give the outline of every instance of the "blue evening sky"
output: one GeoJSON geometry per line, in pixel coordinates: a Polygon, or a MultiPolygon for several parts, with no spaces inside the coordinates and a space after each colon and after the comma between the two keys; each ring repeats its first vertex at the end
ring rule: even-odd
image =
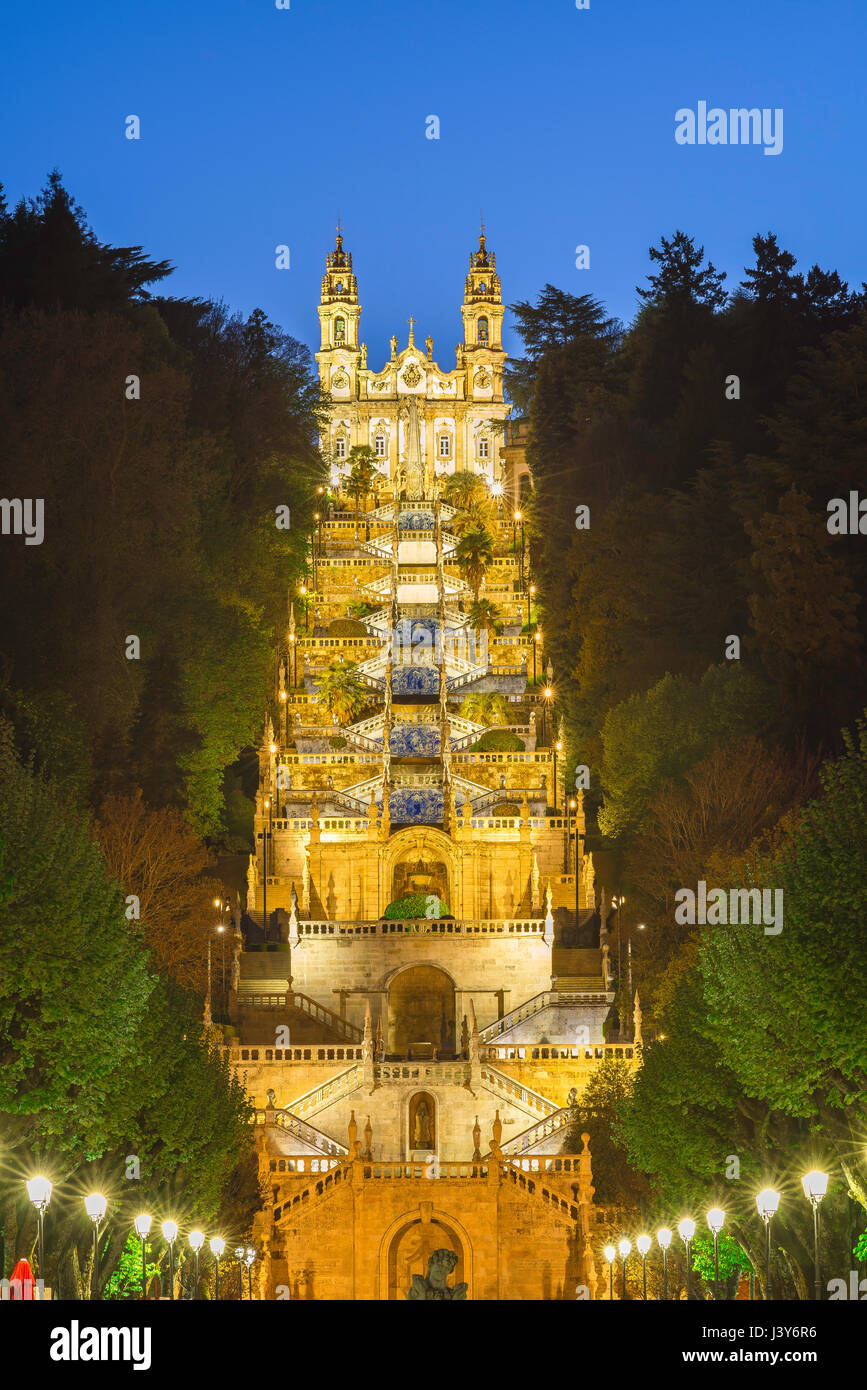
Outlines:
{"type": "Polygon", "coordinates": [[[864,89],[866,0],[593,0],[584,12],[571,0],[295,0],[283,11],[271,0],[40,1],[5,7],[0,38],[0,176],[10,202],[36,191],[56,165],[100,238],[118,244],[143,244],[151,256],[173,260],[172,293],[218,297],[245,314],[258,305],[289,331],[315,347],[319,283],[339,207],[357,271],[370,366],[381,366],[392,331],[404,346],[410,312],[417,318],[417,340],[432,332],[436,358],[453,367],[464,275],[482,207],[508,301],[534,296],[545,282],[596,295],[627,322],[636,310],[635,284],[645,279],[648,246],[682,226],[736,283],[756,232],[774,229],[804,269],[817,260],[856,284],[867,276],[864,89]],[[784,149],[776,158],[755,147],[682,147],[674,139],[676,109],[707,105],[784,108],[784,149]],[[290,246],[291,270],[277,271],[273,255],[279,242],[290,246]],[[141,118],[141,141],[123,138],[128,114],[141,118]],[[577,244],[590,246],[590,270],[575,269],[577,244]],[[427,116],[440,117],[441,139],[425,139],[427,116]]]}

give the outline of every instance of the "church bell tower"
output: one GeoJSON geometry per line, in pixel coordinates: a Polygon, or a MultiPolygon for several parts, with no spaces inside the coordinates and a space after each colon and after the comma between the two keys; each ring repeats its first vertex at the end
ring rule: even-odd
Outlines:
{"type": "Polygon", "coordinates": [[[339,382],[344,371],[353,378],[360,354],[358,333],[361,309],[358,299],[357,280],[352,268],[352,254],[344,250],[342,232],[338,224],[335,250],[327,255],[326,271],[322,279],[321,297],[318,309],[321,336],[320,349],[316,354],[322,386],[329,391],[335,376],[339,382]]]}
{"type": "Polygon", "coordinates": [[[464,333],[464,353],[478,354],[479,358],[492,365],[500,364],[503,356],[502,339],[503,308],[500,278],[496,270],[496,254],[487,250],[484,228],[480,232],[478,249],[470,254],[469,271],[466,278],[464,298],[461,309],[464,333]]]}

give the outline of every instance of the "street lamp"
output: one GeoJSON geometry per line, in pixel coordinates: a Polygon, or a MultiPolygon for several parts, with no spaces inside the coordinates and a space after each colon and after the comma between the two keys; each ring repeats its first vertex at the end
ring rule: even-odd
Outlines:
{"type": "Polygon", "coordinates": [[[527,627],[529,632],[531,624],[531,598],[536,594],[536,587],[533,583],[528,586],[527,597],[527,627]]]}
{"type": "Polygon", "coordinates": [[[666,1227],[661,1227],[657,1233],[657,1241],[662,1251],[663,1267],[663,1301],[667,1301],[668,1297],[667,1272],[667,1254],[673,1238],[671,1230],[666,1227]]]}
{"type": "Polygon", "coordinates": [[[85,1197],[84,1202],[86,1211],[92,1223],[93,1231],[93,1253],[91,1283],[91,1302],[96,1299],[98,1291],[98,1262],[99,1258],[98,1243],[99,1231],[107,1209],[107,1199],[99,1193],[94,1193],[85,1197]]]}
{"type": "Polygon", "coordinates": [[[556,815],[557,810],[557,756],[562,750],[562,740],[557,740],[553,746],[553,808],[556,815]]]}
{"type": "Polygon", "coordinates": [[[238,1300],[242,1302],[243,1296],[243,1270],[245,1258],[245,1247],[239,1246],[234,1249],[234,1254],[238,1264],[239,1283],[238,1284],[238,1300]]]}
{"type": "Polygon", "coordinates": [[[44,1249],[44,1213],[50,1203],[53,1187],[51,1181],[40,1175],[27,1181],[27,1188],[29,1199],[37,1211],[38,1231],[38,1249],[39,1277],[42,1281],[44,1298],[45,1276],[44,1249]]]}
{"type": "Polygon", "coordinates": [[[647,1255],[651,1249],[652,1241],[650,1236],[643,1234],[638,1237],[636,1243],[637,1248],[642,1258],[643,1292],[643,1299],[647,1302],[647,1289],[646,1266],[647,1255]]]}
{"type": "Polygon", "coordinates": [[[766,1268],[765,1301],[770,1300],[771,1296],[771,1222],[778,1209],[780,1201],[780,1194],[772,1188],[765,1188],[756,1196],[756,1200],[758,1212],[765,1226],[766,1240],[766,1268]]]}
{"type": "Polygon", "coordinates": [[[615,1246],[609,1244],[604,1247],[604,1256],[609,1265],[609,1300],[613,1302],[613,1270],[617,1252],[615,1246]]]}
{"type": "Polygon", "coordinates": [[[714,1241],[715,1276],[714,1299],[719,1302],[719,1235],[725,1223],[725,1212],[720,1208],[716,1207],[709,1210],[706,1217],[708,1226],[713,1235],[714,1241]]]}
{"type": "Polygon", "coordinates": [[[189,1233],[188,1238],[188,1242],[194,1253],[194,1289],[193,1296],[194,1300],[198,1300],[199,1274],[199,1254],[205,1239],[204,1233],[197,1229],[189,1233]]]}
{"type": "Polygon", "coordinates": [[[304,598],[305,618],[305,631],[309,631],[309,605],[307,597],[308,591],[306,586],[302,583],[299,587],[299,592],[302,598],[304,598]]]}
{"type": "Polygon", "coordinates": [[[251,1302],[253,1297],[252,1290],[252,1266],[256,1257],[256,1250],[249,1245],[246,1250],[245,1261],[248,1272],[248,1297],[251,1302]]]}
{"type": "Polygon", "coordinates": [[[217,1236],[211,1238],[209,1243],[211,1251],[215,1259],[215,1301],[219,1300],[220,1259],[225,1250],[226,1242],[221,1238],[217,1236]]]}
{"type": "Polygon", "coordinates": [[[146,1248],[146,1238],[151,1228],[152,1218],[149,1214],[143,1213],[135,1218],[134,1227],[139,1237],[141,1244],[142,1268],[142,1288],[141,1299],[145,1300],[147,1295],[146,1248]]]}
{"type": "Polygon", "coordinates": [[[618,1250],[621,1257],[622,1267],[622,1299],[626,1300],[626,1262],[632,1248],[629,1240],[623,1237],[618,1244],[618,1250]]]}
{"type": "Polygon", "coordinates": [[[170,1291],[169,1296],[170,1300],[174,1300],[174,1243],[177,1238],[179,1230],[178,1224],[174,1220],[168,1219],[161,1224],[161,1231],[169,1249],[169,1273],[170,1291]]]}
{"type": "Polygon", "coordinates": [[[550,684],[550,676],[549,681],[543,689],[543,694],[545,702],[543,706],[543,747],[547,736],[547,721],[550,717],[549,712],[550,704],[553,694],[553,690],[550,684]]]}
{"type": "Polygon", "coordinates": [[[813,1215],[814,1273],[814,1301],[821,1301],[820,1277],[820,1232],[819,1205],[826,1194],[829,1180],[828,1174],[820,1170],[812,1170],[801,1179],[804,1194],[811,1203],[813,1215]]]}
{"type": "Polygon", "coordinates": [[[685,1218],[680,1221],[677,1228],[686,1250],[686,1284],[687,1302],[691,1295],[691,1244],[695,1233],[696,1225],[695,1221],[689,1218],[685,1218]]]}
{"type": "Polygon", "coordinates": [[[537,630],[533,635],[532,649],[533,651],[533,678],[534,686],[537,679],[537,651],[541,642],[542,638],[541,632],[537,630]]]}

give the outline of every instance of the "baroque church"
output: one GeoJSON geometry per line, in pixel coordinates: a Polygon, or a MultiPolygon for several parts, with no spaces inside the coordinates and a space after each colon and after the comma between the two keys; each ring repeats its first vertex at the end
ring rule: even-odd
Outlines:
{"type": "Polygon", "coordinates": [[[365,509],[324,502],[312,548],[310,582],[293,595],[277,659],[274,701],[263,732],[245,913],[236,913],[228,1053],[255,1106],[263,1205],[256,1222],[262,1297],[331,1300],[403,1300],[420,1287],[435,1251],[469,1300],[567,1299],[607,1297],[600,1253],[616,1218],[593,1202],[592,1135],[576,1134],[574,1101],[605,1055],[640,1061],[640,1021],[634,1045],[604,1041],[613,995],[603,908],[597,911],[592,857],[585,852],[582,793],[570,796],[556,741],[556,682],[533,683],[528,571],[517,535],[504,455],[509,405],[503,394],[502,293],[495,259],[482,232],[466,273],[455,369],[438,366],[430,337],[418,348],[412,318],[403,350],[394,336],[383,368],[368,367],[355,270],[339,232],[322,281],[318,367],[329,405],[322,451],[330,461],[333,492],[345,496],[352,448],[368,446],[382,483],[365,509]],[[441,495],[447,477],[468,469],[489,484],[495,547],[480,590],[502,615],[496,630],[470,630],[470,588],[456,563],[455,513],[441,495]],[[485,751],[485,725],[459,711],[469,694],[499,694],[513,751],[485,751]],[[322,678],[345,666],[364,691],[364,708],[341,718],[339,703],[319,697],[322,678]]]}

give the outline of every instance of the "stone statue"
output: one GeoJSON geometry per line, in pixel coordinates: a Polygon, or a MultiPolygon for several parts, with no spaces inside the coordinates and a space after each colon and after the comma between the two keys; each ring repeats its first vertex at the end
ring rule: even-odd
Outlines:
{"type": "Polygon", "coordinates": [[[360,347],[360,364],[362,368],[367,368],[367,344],[363,341],[360,347]]]}
{"type": "Polygon", "coordinates": [[[433,1252],[429,1258],[427,1276],[414,1274],[412,1278],[412,1286],[407,1295],[408,1300],[417,1301],[421,1300],[434,1301],[466,1300],[467,1285],[464,1281],[449,1289],[446,1282],[458,1263],[458,1257],[452,1249],[440,1249],[433,1252]]]}
{"type": "Polygon", "coordinates": [[[572,1087],[568,1093],[567,1104],[568,1108],[573,1109],[577,1108],[578,1095],[576,1087],[572,1087]]]}
{"type": "Polygon", "coordinates": [[[432,337],[428,335],[425,340],[425,346],[428,359],[432,361],[433,345],[432,337]]]}
{"type": "Polygon", "coordinates": [[[258,864],[256,855],[250,853],[248,861],[247,880],[246,911],[251,914],[255,909],[255,892],[258,879],[258,864]]]}
{"type": "Polygon", "coordinates": [[[394,360],[396,356],[397,344],[397,339],[395,335],[392,335],[390,339],[391,358],[394,360]]]}
{"type": "Polygon", "coordinates": [[[414,1130],[413,1145],[415,1149],[431,1147],[433,1143],[431,1124],[430,1110],[426,1100],[422,1098],[417,1107],[414,1119],[414,1130]]]}

